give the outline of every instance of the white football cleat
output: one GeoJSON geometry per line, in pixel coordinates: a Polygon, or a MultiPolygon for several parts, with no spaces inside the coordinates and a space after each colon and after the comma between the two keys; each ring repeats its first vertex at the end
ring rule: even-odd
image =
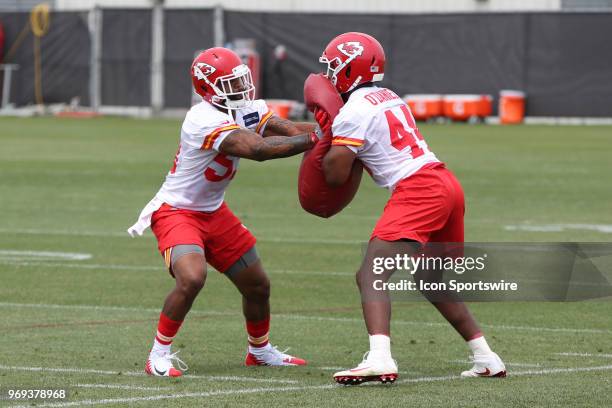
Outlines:
{"type": "Polygon", "coordinates": [[[183,375],[183,371],[187,371],[188,367],[181,359],[177,357],[178,351],[172,354],[168,353],[163,353],[151,352],[145,366],[145,372],[149,375],[153,376],[174,377],[179,377],[183,375]],[[181,370],[174,368],[173,361],[176,361],[177,365],[181,370]]]}
{"type": "Polygon", "coordinates": [[[340,384],[345,385],[357,385],[371,381],[378,381],[382,383],[393,383],[398,377],[398,370],[396,362],[391,357],[381,358],[372,357],[370,353],[366,351],[363,361],[355,368],[348,370],[338,372],[333,375],[335,381],[340,384]]]}
{"type": "Polygon", "coordinates": [[[268,344],[265,346],[260,348],[250,347],[245,360],[245,366],[299,366],[308,365],[305,360],[286,354],[287,349],[281,352],[277,347],[268,344]]]}
{"type": "Polygon", "coordinates": [[[469,358],[475,365],[469,370],[461,372],[461,377],[467,378],[480,377],[506,377],[506,369],[504,364],[500,357],[495,352],[487,355],[480,355],[469,358]]]}

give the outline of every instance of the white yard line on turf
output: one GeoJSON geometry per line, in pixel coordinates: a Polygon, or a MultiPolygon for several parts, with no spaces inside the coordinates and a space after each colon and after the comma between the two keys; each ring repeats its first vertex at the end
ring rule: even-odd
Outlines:
{"type": "MultiPolygon", "coordinates": [[[[612,334],[612,330],[580,328],[556,328],[542,327],[524,326],[502,325],[480,324],[481,327],[503,330],[507,330],[542,331],[560,333],[580,333],[603,334],[612,334]]],[[[281,318],[303,320],[325,321],[346,322],[357,322],[362,323],[364,319],[360,318],[332,317],[324,316],[312,316],[289,314],[275,314],[274,318],[281,318]]],[[[438,322],[406,321],[398,320],[393,320],[391,324],[424,326],[437,327],[449,327],[448,323],[438,322]]]]}
{"type": "MultiPolygon", "coordinates": [[[[541,367],[541,364],[533,363],[526,363],[508,362],[504,361],[504,364],[508,366],[519,367],[541,367]]],[[[447,360],[448,363],[467,364],[472,364],[474,363],[468,360],[447,360]]]]}
{"type": "MultiPolygon", "coordinates": [[[[120,311],[146,313],[159,313],[161,309],[157,308],[128,307],[116,306],[92,305],[72,305],[52,304],[24,303],[0,302],[0,307],[17,308],[23,307],[28,308],[58,309],[79,310],[106,311],[120,311]]],[[[192,309],[191,314],[218,316],[237,316],[240,314],[236,312],[204,311],[193,310],[192,309]]]]}
{"type": "Polygon", "coordinates": [[[88,253],[76,253],[68,252],[46,251],[18,250],[0,249],[0,260],[6,260],[11,261],[16,259],[25,260],[51,260],[55,259],[62,260],[69,260],[74,261],[91,259],[92,255],[88,253]]]}
{"type": "MultiPolygon", "coordinates": [[[[598,371],[605,371],[612,370],[612,365],[604,365],[606,366],[585,367],[563,368],[555,368],[534,370],[516,371],[511,371],[507,374],[510,377],[536,375],[558,374],[567,373],[585,372],[598,371]]],[[[463,378],[457,375],[453,376],[423,377],[403,379],[396,381],[397,384],[442,381],[461,379],[463,378]]],[[[474,379],[462,379],[467,381],[471,381],[474,379]]]]}
{"type": "Polygon", "coordinates": [[[120,384],[76,384],[75,387],[84,388],[95,388],[112,389],[135,390],[153,391],[157,391],[172,390],[168,387],[148,387],[136,386],[120,384]]]}
{"type": "MultiPolygon", "coordinates": [[[[123,270],[146,271],[163,271],[165,268],[161,262],[157,266],[153,265],[135,265],[113,264],[70,263],[50,262],[50,258],[46,261],[24,258],[12,258],[0,257],[0,265],[11,265],[27,267],[59,268],[68,269],[103,270],[123,270]]],[[[311,276],[338,277],[354,277],[356,273],[350,272],[322,271],[294,270],[284,269],[267,269],[267,271],[273,274],[281,274],[311,276]]],[[[571,285],[600,287],[601,283],[591,283],[573,282],[571,285]]],[[[535,279],[522,279],[523,282],[550,283],[558,283],[555,281],[551,281],[535,279]]]]}
{"type": "MultiPolygon", "coordinates": [[[[109,231],[67,230],[26,229],[20,229],[0,228],[0,233],[30,235],[52,235],[69,236],[92,237],[110,237],[131,238],[127,232],[119,231],[109,231]]],[[[363,244],[368,242],[364,240],[351,240],[327,238],[317,239],[312,239],[285,237],[278,237],[274,238],[257,238],[261,242],[282,243],[301,244],[305,243],[320,244],[336,244],[340,245],[357,244],[363,244]]],[[[153,238],[152,234],[148,233],[144,235],[153,238]]]]}
{"type": "Polygon", "coordinates": [[[590,353],[584,353],[568,352],[564,352],[562,353],[554,353],[557,355],[564,356],[585,357],[591,357],[608,358],[612,358],[612,354],[608,354],[590,353]]]}
{"type": "MultiPolygon", "coordinates": [[[[151,396],[94,400],[85,400],[69,402],[62,402],[37,405],[39,407],[57,407],[84,406],[112,404],[121,404],[165,400],[172,400],[186,398],[200,398],[217,396],[262,393],[299,392],[314,390],[325,390],[338,389],[342,387],[332,384],[326,384],[324,385],[302,386],[259,388],[214,391],[151,396]]],[[[518,372],[510,372],[509,377],[521,376],[557,374],[612,370],[612,365],[606,365],[608,366],[565,368],[535,370],[530,370],[518,372]]],[[[405,384],[429,382],[449,381],[462,379],[460,376],[441,376],[437,377],[432,376],[428,377],[422,377],[403,379],[396,381],[396,384],[405,384]]],[[[26,406],[14,406],[11,408],[21,408],[26,406]]],[[[474,379],[463,379],[465,381],[474,381],[474,379]]]]}
{"type": "MultiPolygon", "coordinates": [[[[108,310],[158,313],[160,308],[148,308],[92,305],[72,305],[50,304],[26,303],[0,302],[0,307],[48,308],[82,310],[108,310]]],[[[612,330],[600,329],[582,328],[548,327],[480,324],[483,327],[500,330],[523,331],[540,331],[558,333],[567,333],[612,334],[612,330]]],[[[290,320],[302,320],[325,321],[352,323],[363,323],[363,318],[338,317],[292,314],[275,314],[274,318],[282,318],[290,320]]],[[[448,323],[440,322],[411,321],[393,320],[393,324],[435,327],[449,327],[448,323]]],[[[197,315],[242,316],[237,312],[207,311],[191,310],[190,314],[197,315]]]]}
{"type": "MultiPolygon", "coordinates": [[[[338,371],[345,370],[348,368],[346,367],[313,367],[311,366],[310,368],[316,369],[324,371],[338,371]]],[[[407,372],[409,371],[400,371],[397,373],[404,375],[416,375],[420,373],[413,371],[407,372]]]]}
{"type": "Polygon", "coordinates": [[[0,233],[31,235],[55,235],[70,236],[93,237],[129,237],[128,232],[112,231],[107,231],[65,230],[29,229],[22,229],[0,228],[0,233]]]}
{"type": "MultiPolygon", "coordinates": [[[[38,407],[59,407],[82,406],[113,404],[123,404],[152,401],[171,400],[186,398],[201,398],[217,396],[251,394],[257,393],[303,391],[307,390],[326,389],[336,388],[335,384],[325,384],[327,385],[306,386],[259,388],[228,390],[223,390],[203,392],[194,392],[178,394],[158,395],[143,397],[115,398],[111,399],[91,400],[85,400],[69,402],[61,402],[36,405],[38,407]]],[[[11,408],[24,408],[29,406],[23,405],[13,406],[11,408]]]]}
{"type": "Polygon", "coordinates": [[[156,266],[134,265],[97,264],[77,263],[44,262],[40,262],[31,260],[15,259],[11,259],[9,260],[0,258],[0,264],[4,264],[22,266],[47,267],[55,267],[79,269],[108,270],[131,270],[154,271],[164,270],[163,264],[156,266]]]}
{"type": "MultiPolygon", "coordinates": [[[[0,258],[0,264],[34,267],[56,267],[76,269],[109,270],[131,270],[154,271],[163,271],[165,268],[161,262],[157,266],[137,265],[105,264],[73,263],[47,262],[19,259],[12,259],[0,258]]],[[[267,269],[267,271],[276,274],[303,275],[326,276],[348,276],[353,277],[355,274],[351,272],[333,272],[297,270],[279,269],[267,269]]]]}
{"type": "Polygon", "coordinates": [[[573,224],[568,223],[564,224],[546,224],[534,225],[530,224],[510,225],[503,226],[506,231],[518,231],[541,232],[560,232],[568,230],[585,230],[594,231],[602,233],[612,233],[612,225],[606,224],[573,224]]]}
{"type": "MultiPolygon", "coordinates": [[[[77,368],[36,367],[10,366],[0,365],[0,370],[17,371],[48,372],[54,372],[101,375],[111,375],[138,376],[138,377],[147,375],[142,371],[117,371],[77,368]]],[[[187,374],[181,378],[190,379],[199,379],[213,381],[239,381],[266,383],[294,384],[299,382],[295,380],[288,380],[268,378],[258,378],[238,376],[223,376],[201,375],[191,375],[187,374]]]]}
{"type": "Polygon", "coordinates": [[[576,328],[566,328],[560,327],[556,328],[542,327],[525,326],[503,325],[481,324],[481,327],[496,329],[518,331],[543,331],[557,333],[578,333],[601,334],[612,334],[612,330],[602,329],[596,329],[584,328],[580,329],[576,328]]]}

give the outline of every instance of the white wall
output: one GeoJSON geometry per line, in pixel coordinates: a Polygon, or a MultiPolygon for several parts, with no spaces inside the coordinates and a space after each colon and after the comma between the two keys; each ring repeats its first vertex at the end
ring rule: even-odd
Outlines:
{"type": "MultiPolygon", "coordinates": [[[[319,11],[323,12],[370,13],[390,13],[457,12],[490,11],[552,11],[561,9],[561,0],[417,0],[290,0],[165,0],[165,6],[175,8],[210,8],[221,3],[225,9],[252,11],[297,11],[308,12],[319,11]]],[[[153,0],[55,0],[57,9],[88,9],[96,5],[103,7],[150,7],[153,0]]]]}

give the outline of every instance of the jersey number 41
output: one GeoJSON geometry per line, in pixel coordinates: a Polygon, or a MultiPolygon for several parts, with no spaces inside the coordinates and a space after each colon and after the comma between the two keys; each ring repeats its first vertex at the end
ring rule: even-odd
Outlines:
{"type": "Polygon", "coordinates": [[[406,105],[401,105],[400,108],[401,112],[406,120],[407,126],[398,118],[394,112],[397,108],[387,110],[384,112],[389,126],[391,146],[400,151],[410,146],[410,153],[413,159],[423,155],[424,152],[418,141],[424,141],[424,140],[418,129],[414,120],[406,105]]]}

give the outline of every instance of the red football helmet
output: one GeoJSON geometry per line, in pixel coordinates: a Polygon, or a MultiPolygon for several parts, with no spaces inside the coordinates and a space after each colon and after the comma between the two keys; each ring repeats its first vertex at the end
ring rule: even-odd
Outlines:
{"type": "Polygon", "coordinates": [[[383,48],[375,38],[367,34],[356,32],[349,32],[340,35],[333,39],[325,48],[319,62],[327,64],[327,76],[341,94],[348,92],[363,83],[380,81],[384,78],[385,56],[383,48]]]}
{"type": "Polygon", "coordinates": [[[237,54],[226,48],[217,47],[208,49],[200,53],[193,61],[191,68],[192,83],[196,93],[200,95],[205,100],[219,107],[229,109],[239,109],[250,104],[254,100],[255,90],[250,69],[241,60],[237,54]]]}

